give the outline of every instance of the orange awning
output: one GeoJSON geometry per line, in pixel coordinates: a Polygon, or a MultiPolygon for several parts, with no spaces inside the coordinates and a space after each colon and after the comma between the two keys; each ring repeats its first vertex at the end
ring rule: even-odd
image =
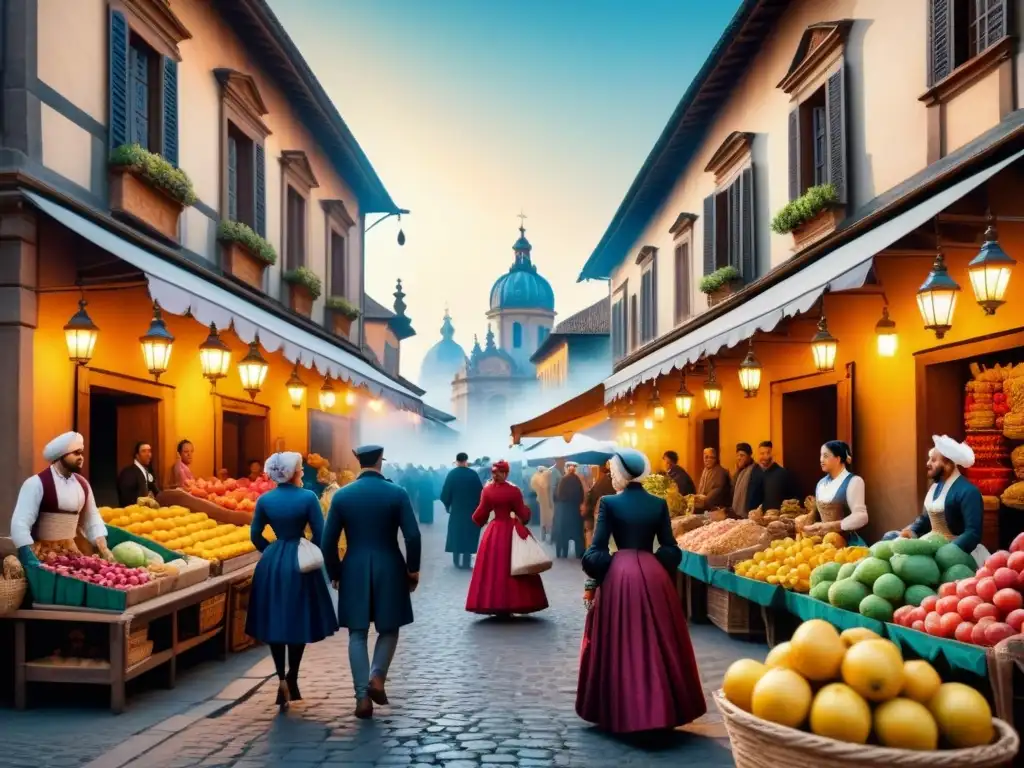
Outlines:
{"type": "Polygon", "coordinates": [[[608,419],[604,401],[604,384],[600,383],[592,388],[527,421],[511,426],[512,443],[517,446],[523,437],[543,437],[568,436],[596,426],[608,419]]]}

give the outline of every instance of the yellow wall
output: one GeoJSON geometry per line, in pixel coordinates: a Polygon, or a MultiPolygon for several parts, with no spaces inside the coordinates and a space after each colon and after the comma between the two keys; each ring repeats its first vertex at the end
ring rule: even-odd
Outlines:
{"type": "Polygon", "coordinates": [[[548,355],[536,365],[537,377],[543,389],[560,387],[566,380],[568,373],[568,343],[563,341],[548,355]]]}

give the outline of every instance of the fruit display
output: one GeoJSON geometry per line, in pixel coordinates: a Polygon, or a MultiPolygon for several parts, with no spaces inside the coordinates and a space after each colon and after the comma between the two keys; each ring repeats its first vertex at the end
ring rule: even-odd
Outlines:
{"type": "Polygon", "coordinates": [[[940,534],[933,532],[919,539],[902,538],[878,542],[870,548],[862,559],[839,566],[833,563],[821,565],[811,575],[811,597],[881,622],[893,622],[895,615],[905,615],[931,598],[936,597],[939,586],[973,574],[973,558],[940,534]]]}
{"type": "Polygon", "coordinates": [[[58,555],[51,552],[39,565],[43,569],[62,576],[117,590],[126,591],[144,586],[149,583],[152,577],[147,567],[130,567],[117,562],[109,562],[99,557],[80,555],[58,555]]]}
{"type": "Polygon", "coordinates": [[[838,533],[830,533],[823,537],[814,537],[801,536],[795,539],[791,537],[773,541],[767,549],[754,554],[752,558],[736,565],[735,570],[737,575],[779,586],[801,593],[811,592],[813,572],[824,564],[835,563],[837,568],[858,561],[867,554],[867,547],[846,547],[844,539],[838,533]]]}
{"type": "Polygon", "coordinates": [[[1005,639],[1022,633],[1024,619],[1024,534],[1020,534],[1013,542],[1009,551],[999,551],[992,554],[982,567],[965,577],[942,584],[937,593],[924,598],[917,607],[906,606],[896,611],[893,618],[894,623],[938,637],[951,638],[966,643],[981,646],[993,646],[1005,639]]]}
{"type": "Polygon", "coordinates": [[[670,516],[674,518],[693,513],[694,505],[694,497],[690,495],[684,497],[679,491],[674,481],[666,475],[652,474],[642,481],[643,488],[653,495],[665,499],[669,508],[670,516]]]}
{"type": "Polygon", "coordinates": [[[722,694],[732,705],[761,719],[843,742],[922,751],[971,748],[991,744],[997,735],[991,709],[984,696],[966,684],[944,681],[927,661],[904,661],[899,646],[863,628],[850,629],[840,634],[830,623],[816,619],[801,623],[789,642],[776,645],[763,664],[744,658],[730,665],[723,679],[722,694]]]}
{"type": "Polygon", "coordinates": [[[225,509],[242,511],[251,513],[259,496],[276,487],[275,483],[262,474],[259,479],[250,482],[249,478],[220,480],[216,478],[196,479],[183,487],[193,497],[209,501],[225,509]]]}
{"type": "Polygon", "coordinates": [[[761,540],[765,530],[748,520],[726,519],[727,520],[713,521],[683,534],[676,539],[681,549],[703,555],[716,554],[726,554],[753,546],[761,540]]]}
{"type": "Polygon", "coordinates": [[[180,506],[162,507],[155,510],[134,506],[123,508],[101,508],[99,512],[106,523],[122,528],[133,534],[149,539],[169,549],[214,562],[222,561],[252,552],[255,548],[250,539],[249,527],[227,523],[221,524],[201,512],[194,512],[180,506]]]}

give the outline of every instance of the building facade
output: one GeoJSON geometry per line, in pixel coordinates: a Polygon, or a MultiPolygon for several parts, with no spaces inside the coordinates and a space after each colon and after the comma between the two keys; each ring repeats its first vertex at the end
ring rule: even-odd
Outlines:
{"type": "Polygon", "coordinates": [[[608,299],[604,298],[558,323],[530,359],[536,368],[537,378],[542,391],[566,393],[588,389],[605,378],[611,370],[610,327],[610,307],[608,299]]]}

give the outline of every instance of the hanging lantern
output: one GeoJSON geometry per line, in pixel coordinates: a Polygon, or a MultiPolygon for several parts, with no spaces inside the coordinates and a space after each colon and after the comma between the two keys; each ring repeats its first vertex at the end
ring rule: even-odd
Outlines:
{"type": "Polygon", "coordinates": [[[837,353],[838,339],[832,336],[828,330],[826,318],[823,314],[818,323],[818,330],[811,342],[811,350],[817,372],[828,372],[834,370],[837,353]]]}
{"type": "Polygon", "coordinates": [[[703,385],[703,392],[707,408],[711,411],[720,411],[722,392],[721,384],[717,382],[713,360],[709,360],[708,378],[703,385]]]}
{"type": "Polygon", "coordinates": [[[942,339],[947,331],[951,330],[958,294],[962,289],[949,275],[940,249],[937,254],[931,271],[923,284],[917,291],[917,301],[926,329],[933,331],[938,339],[942,339]]]}
{"type": "Polygon", "coordinates": [[[154,301],[153,305],[154,313],[150,326],[146,334],[139,338],[147,369],[156,381],[168,369],[174,338],[168,330],[162,317],[161,309],[158,302],[154,301]]]}
{"type": "Polygon", "coordinates": [[[335,406],[336,400],[336,393],[330,381],[330,376],[325,376],[324,382],[319,392],[319,401],[320,409],[324,411],[329,411],[335,406]]]}
{"type": "Polygon", "coordinates": [[[217,381],[227,375],[231,359],[231,351],[220,337],[215,324],[211,322],[209,337],[199,346],[202,373],[215,387],[217,381]]]}
{"type": "Polygon", "coordinates": [[[978,254],[968,265],[968,273],[976,299],[987,315],[994,315],[998,307],[1005,303],[1005,297],[1012,270],[1016,263],[1002,248],[997,241],[997,234],[994,226],[989,224],[984,236],[985,240],[978,254]]]}
{"type": "Polygon", "coordinates": [[[269,367],[266,361],[262,356],[259,349],[259,338],[257,334],[249,346],[247,354],[238,364],[239,373],[243,389],[249,394],[251,399],[255,401],[256,396],[260,391],[268,373],[269,367]]]}
{"type": "Polygon", "coordinates": [[[694,397],[692,393],[687,388],[685,382],[686,375],[684,369],[679,389],[675,395],[675,407],[678,418],[688,418],[690,414],[694,397]]]}
{"type": "Polygon", "coordinates": [[[383,401],[378,398],[373,398],[368,402],[368,406],[372,412],[378,413],[383,410],[383,401]]]}
{"type": "Polygon", "coordinates": [[[345,404],[350,407],[355,405],[357,401],[357,395],[353,390],[349,389],[345,395],[345,404]]]}
{"type": "Polygon", "coordinates": [[[656,382],[655,383],[649,403],[649,409],[653,415],[653,419],[659,423],[663,421],[665,416],[665,409],[660,398],[656,382]]]}
{"type": "MultiPolygon", "coordinates": [[[[406,237],[403,230],[400,226],[399,231],[397,237],[397,242],[399,246],[404,246],[406,241],[406,237]]],[[[397,218],[399,225],[401,221],[401,214],[398,214],[397,218]]]]}
{"type": "Polygon", "coordinates": [[[291,375],[285,385],[292,403],[293,408],[300,409],[307,389],[307,384],[299,377],[298,370],[298,363],[297,361],[291,375]]]}
{"type": "Polygon", "coordinates": [[[99,329],[94,323],[86,311],[87,302],[83,298],[78,301],[79,308],[64,327],[65,337],[69,358],[74,363],[84,366],[88,364],[92,358],[98,337],[99,329]]]}
{"type": "Polygon", "coordinates": [[[629,403],[628,403],[625,414],[624,426],[626,430],[634,430],[636,426],[636,413],[632,395],[630,395],[629,403]]]}
{"type": "Polygon", "coordinates": [[[875,331],[877,339],[877,347],[879,356],[884,357],[894,357],[896,353],[898,345],[898,338],[895,322],[890,319],[889,313],[887,307],[883,307],[882,317],[875,326],[875,331]]]}
{"type": "Polygon", "coordinates": [[[654,420],[650,417],[646,417],[643,423],[644,429],[649,431],[654,429],[654,420]]]}
{"type": "Polygon", "coordinates": [[[746,398],[751,398],[756,397],[760,387],[762,375],[762,368],[753,351],[752,343],[752,339],[750,339],[747,353],[739,368],[739,379],[746,398]]]}

